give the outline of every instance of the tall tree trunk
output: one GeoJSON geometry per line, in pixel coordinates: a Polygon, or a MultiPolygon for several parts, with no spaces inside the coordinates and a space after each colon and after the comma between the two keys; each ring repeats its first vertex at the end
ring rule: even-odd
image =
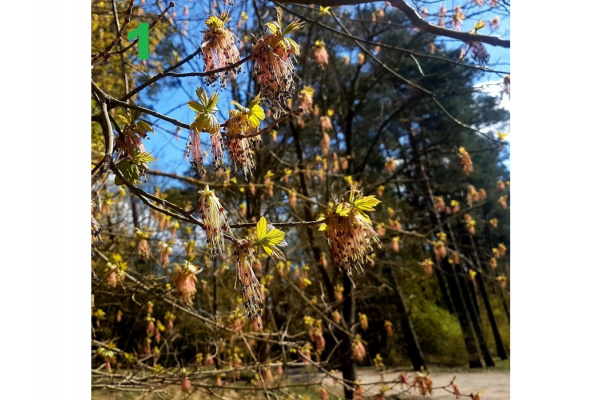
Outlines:
{"type": "Polygon", "coordinates": [[[401,287],[393,267],[392,266],[391,271],[394,284],[393,287],[396,297],[395,306],[396,304],[396,310],[399,315],[400,321],[402,328],[405,341],[406,339],[408,354],[415,371],[420,371],[422,367],[426,369],[426,366],[421,348],[410,317],[403,295],[401,287]]]}
{"type": "MultiPolygon", "coordinates": [[[[472,299],[467,295],[465,299],[467,310],[470,316],[481,353],[486,364],[486,366],[491,367],[495,365],[491,354],[484,337],[480,320],[477,314],[476,309],[478,308],[477,303],[474,303],[472,299]]],[[[464,275],[464,269],[459,265],[454,265],[456,276],[463,293],[468,293],[467,283],[466,278],[460,275],[461,271],[464,275]]]]}
{"type": "MultiPolygon", "coordinates": [[[[461,261],[459,264],[453,266],[454,273],[459,284],[460,289],[464,295],[466,307],[470,317],[478,343],[478,346],[485,362],[488,367],[494,366],[495,364],[493,360],[489,349],[485,341],[482,328],[480,315],[479,304],[477,300],[476,292],[472,281],[464,276],[466,269],[461,261]]],[[[454,249],[458,249],[457,241],[452,228],[449,222],[446,222],[446,226],[450,241],[454,249]]]]}
{"type": "Polygon", "coordinates": [[[444,301],[448,310],[451,314],[456,315],[456,310],[451,298],[448,292],[448,288],[443,274],[439,269],[435,269],[435,273],[442,295],[444,301]]]}
{"type": "MultiPolygon", "coordinates": [[[[508,358],[504,347],[490,302],[482,275],[479,272],[476,276],[476,280],[481,294],[491,327],[496,345],[498,356],[503,360],[508,358]]],[[[480,262],[474,240],[472,235],[469,232],[469,236],[471,244],[471,251],[475,260],[475,263],[478,267],[480,271],[484,271],[480,262]]]]}

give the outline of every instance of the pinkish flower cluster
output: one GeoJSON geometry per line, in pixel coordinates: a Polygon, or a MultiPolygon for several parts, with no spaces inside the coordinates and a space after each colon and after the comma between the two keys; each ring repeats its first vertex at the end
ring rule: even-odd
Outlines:
{"type": "MultiPolygon", "coordinates": [[[[240,61],[240,57],[238,49],[236,45],[236,37],[225,25],[230,19],[228,12],[224,12],[218,17],[213,15],[204,22],[209,29],[204,31],[203,46],[202,56],[204,60],[206,70],[209,71],[229,66],[240,61]]],[[[207,84],[211,85],[219,78],[221,82],[221,86],[225,87],[225,78],[229,72],[234,78],[236,73],[242,69],[239,67],[233,70],[228,70],[206,76],[205,80],[207,84]]]]}

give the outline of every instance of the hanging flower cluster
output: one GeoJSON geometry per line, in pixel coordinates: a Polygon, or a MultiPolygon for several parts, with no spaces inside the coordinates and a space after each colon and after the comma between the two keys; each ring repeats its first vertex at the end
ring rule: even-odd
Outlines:
{"type": "Polygon", "coordinates": [[[324,42],[320,40],[316,40],[314,45],[312,48],[313,57],[316,63],[320,68],[324,68],[328,63],[328,54],[325,48],[324,42]]]}
{"type": "Polygon", "coordinates": [[[281,260],[286,260],[281,248],[288,246],[284,239],[285,235],[281,230],[275,229],[272,225],[268,224],[265,218],[261,217],[256,227],[256,236],[236,241],[234,255],[236,258],[236,286],[238,281],[240,282],[244,305],[248,318],[254,321],[258,328],[262,327],[261,317],[264,306],[261,290],[261,285],[255,276],[254,269],[258,262],[257,257],[257,247],[262,247],[267,254],[281,260]]]}
{"type": "Polygon", "coordinates": [[[283,105],[290,99],[295,91],[295,84],[293,80],[294,68],[293,61],[300,51],[298,44],[286,35],[302,28],[303,22],[295,20],[286,27],[282,29],[282,10],[277,7],[277,21],[272,21],[266,24],[270,33],[258,39],[252,50],[252,58],[256,63],[255,71],[260,86],[260,90],[272,109],[275,118],[278,118],[283,109],[283,105]]]}
{"type": "Polygon", "coordinates": [[[246,240],[241,240],[236,245],[234,253],[236,260],[236,286],[238,281],[240,282],[244,306],[249,319],[259,321],[259,327],[262,313],[262,309],[264,305],[261,295],[260,284],[256,277],[252,267],[256,262],[255,249],[250,241],[246,240]]]}
{"type": "MultiPolygon", "coordinates": [[[[213,166],[215,170],[224,167],[223,154],[223,145],[220,125],[215,115],[218,110],[216,106],[219,98],[217,93],[213,93],[209,98],[207,94],[202,88],[198,87],[196,91],[199,101],[189,101],[188,106],[197,113],[194,122],[190,125],[192,130],[192,134],[197,135],[198,139],[197,143],[199,147],[199,133],[207,131],[210,135],[213,159],[213,166]]],[[[202,155],[201,151],[196,151],[192,154],[191,161],[193,166],[199,162],[201,167],[202,161],[202,155]],[[197,160],[192,156],[199,154],[201,159],[197,160]]]]}
{"type": "Polygon", "coordinates": [[[146,229],[143,231],[138,228],[137,227],[135,233],[137,244],[137,248],[138,256],[143,259],[147,259],[150,258],[151,252],[148,240],[150,236],[150,232],[146,231],[146,229]]]}
{"type": "Polygon", "coordinates": [[[465,174],[469,175],[469,173],[473,172],[473,164],[471,158],[469,154],[464,147],[460,147],[458,153],[458,155],[460,159],[460,163],[462,168],[465,173],[465,174]]]}
{"type": "Polygon", "coordinates": [[[176,265],[174,274],[172,280],[175,284],[180,300],[184,303],[191,306],[196,293],[196,285],[197,279],[195,275],[197,271],[196,267],[187,261],[186,261],[181,265],[176,265]]]}
{"type": "Polygon", "coordinates": [[[224,234],[230,232],[230,230],[224,208],[221,205],[219,200],[213,191],[206,185],[205,190],[199,191],[200,197],[196,207],[203,221],[208,243],[208,251],[211,258],[223,258],[225,253],[224,234]]]}
{"type": "Polygon", "coordinates": [[[417,372],[414,378],[413,385],[418,388],[421,395],[424,396],[427,394],[433,395],[433,383],[431,378],[428,373],[426,374],[419,372],[417,372]]]}
{"type": "MultiPolygon", "coordinates": [[[[229,12],[224,12],[219,17],[215,16],[209,17],[205,22],[208,28],[207,30],[203,31],[204,35],[202,46],[203,46],[202,56],[205,64],[205,69],[208,71],[226,67],[240,61],[240,57],[238,49],[236,45],[236,38],[230,29],[226,28],[225,24],[230,21],[229,12]]],[[[232,71],[228,70],[213,74],[208,75],[205,80],[208,85],[212,84],[219,78],[224,88],[226,76],[230,72],[235,79],[236,72],[242,70],[239,67],[232,71]]]]}
{"type": "Polygon", "coordinates": [[[225,129],[227,133],[226,144],[229,149],[231,159],[233,162],[235,169],[241,168],[247,182],[252,175],[255,165],[252,153],[252,148],[257,146],[261,141],[261,136],[243,137],[257,132],[261,121],[265,119],[265,114],[263,108],[259,105],[261,98],[259,93],[249,104],[247,108],[234,101],[231,102],[238,108],[229,111],[229,118],[225,124],[225,129]]]}
{"type": "Polygon", "coordinates": [[[352,347],[352,358],[358,362],[358,363],[362,363],[366,355],[366,350],[363,344],[361,339],[361,335],[357,334],[353,342],[352,347]]]}
{"type": "Polygon", "coordinates": [[[365,264],[370,261],[370,256],[373,251],[373,244],[381,246],[379,238],[373,228],[372,223],[366,212],[373,211],[375,206],[381,202],[374,196],[363,197],[362,192],[351,188],[348,201],[344,200],[343,196],[335,200],[334,204],[328,208],[324,222],[318,230],[324,231],[329,243],[332,256],[337,266],[351,277],[353,269],[362,271],[365,264]]]}

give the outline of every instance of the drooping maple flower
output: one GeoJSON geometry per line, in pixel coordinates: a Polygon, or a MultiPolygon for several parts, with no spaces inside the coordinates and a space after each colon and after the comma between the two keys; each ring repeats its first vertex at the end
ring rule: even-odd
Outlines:
{"type": "Polygon", "coordinates": [[[101,227],[94,217],[98,210],[98,208],[92,200],[91,205],[91,237],[92,235],[91,244],[91,255],[93,258],[96,254],[94,250],[97,246],[104,244],[101,234],[101,227]]]}
{"type": "Polygon", "coordinates": [[[330,248],[332,257],[339,268],[351,276],[354,269],[362,271],[364,266],[370,261],[370,256],[373,251],[373,243],[381,247],[380,241],[373,228],[372,223],[366,212],[373,211],[375,206],[381,202],[373,196],[363,197],[362,191],[350,189],[348,201],[342,196],[335,200],[332,206],[327,209],[326,216],[319,230],[325,232],[330,248]]]}
{"type": "Polygon", "coordinates": [[[504,93],[508,94],[510,97],[510,75],[507,75],[503,80],[504,89],[504,93]]]}
{"type": "Polygon", "coordinates": [[[458,155],[460,159],[460,163],[462,168],[465,173],[465,174],[469,175],[469,173],[473,172],[473,164],[469,154],[464,147],[460,147],[458,153],[458,155]]]}
{"type": "Polygon", "coordinates": [[[190,159],[190,163],[196,179],[200,179],[204,175],[205,171],[203,164],[203,157],[201,145],[200,140],[200,135],[198,131],[192,128],[190,131],[189,141],[186,147],[186,156],[190,159]]]}
{"type": "Polygon", "coordinates": [[[430,275],[433,271],[434,262],[429,258],[425,260],[421,263],[421,265],[426,273],[430,275]]]}
{"type": "Polygon", "coordinates": [[[491,257],[489,263],[490,268],[495,269],[496,269],[498,265],[497,260],[495,257],[491,257]]]}
{"type": "Polygon", "coordinates": [[[356,335],[352,345],[352,358],[358,362],[358,363],[362,363],[363,360],[366,355],[366,351],[361,339],[361,335],[356,335]]]}
{"type": "Polygon", "coordinates": [[[451,200],[450,206],[452,207],[452,211],[455,212],[455,213],[460,211],[460,205],[458,201],[456,200],[451,200]]]}
{"type": "Polygon", "coordinates": [[[174,253],[171,247],[167,242],[162,241],[158,243],[160,254],[160,263],[163,268],[169,264],[169,255],[174,253]]]}
{"type": "MultiPolygon", "coordinates": [[[[204,35],[202,43],[202,55],[205,65],[205,70],[209,71],[225,67],[239,62],[240,58],[239,52],[236,43],[236,38],[230,29],[226,28],[225,24],[230,21],[229,12],[224,12],[219,17],[215,16],[209,17],[205,22],[208,28],[207,30],[203,31],[204,35]]],[[[220,79],[222,88],[224,87],[227,74],[230,73],[235,79],[235,74],[242,69],[238,67],[234,69],[224,71],[214,74],[206,75],[205,80],[208,85],[212,84],[218,79],[220,79]]]]}
{"type": "Polygon", "coordinates": [[[137,248],[138,256],[143,259],[147,259],[150,258],[151,252],[149,244],[147,240],[150,236],[150,233],[145,230],[143,231],[136,227],[135,234],[137,242],[137,248]]]}
{"type": "Polygon", "coordinates": [[[501,275],[497,277],[496,280],[502,289],[506,288],[507,284],[507,280],[506,276],[502,275],[501,275]]]}
{"type": "Polygon", "coordinates": [[[200,196],[196,207],[202,219],[207,238],[208,251],[211,258],[223,258],[225,251],[224,234],[230,233],[230,230],[224,208],[220,203],[219,199],[207,184],[205,189],[198,192],[200,196]]]}
{"type": "Polygon", "coordinates": [[[119,268],[114,264],[108,261],[107,266],[107,270],[108,274],[106,278],[106,285],[113,288],[117,286],[118,280],[118,276],[119,268]]]}
{"type": "Polygon", "coordinates": [[[490,7],[495,8],[498,6],[498,0],[489,0],[490,7]]]}
{"type": "Polygon", "coordinates": [[[320,387],[316,390],[319,392],[320,400],[329,400],[329,397],[328,393],[324,387],[320,387]]]}
{"type": "Polygon", "coordinates": [[[213,93],[209,98],[207,94],[202,88],[198,87],[195,91],[200,101],[188,101],[188,106],[197,113],[193,122],[190,127],[197,132],[208,132],[210,135],[212,155],[213,155],[213,166],[216,171],[219,167],[225,168],[223,157],[223,142],[220,125],[215,115],[218,110],[216,106],[219,98],[217,93],[213,93]]]}
{"type": "Polygon", "coordinates": [[[428,373],[424,374],[420,372],[417,372],[414,378],[413,383],[414,386],[417,387],[421,395],[424,396],[427,394],[433,395],[433,383],[428,373]]]}
{"type": "Polygon", "coordinates": [[[330,138],[326,131],[325,133],[324,131],[322,139],[320,143],[321,145],[321,149],[323,156],[327,156],[330,146],[330,138]]]}
{"type": "Polygon", "coordinates": [[[367,330],[368,328],[368,319],[366,314],[360,313],[359,314],[359,320],[361,327],[363,330],[367,330]]]}
{"type": "Polygon", "coordinates": [[[289,194],[288,196],[290,207],[294,210],[296,209],[297,205],[297,195],[295,189],[292,189],[289,194]]]}
{"type": "Polygon", "coordinates": [[[183,303],[191,306],[196,293],[196,285],[197,279],[195,275],[197,271],[196,267],[187,261],[186,260],[183,264],[175,266],[175,272],[172,278],[172,280],[175,284],[179,297],[183,303]]]}
{"type": "Polygon", "coordinates": [[[461,394],[459,389],[453,378],[453,380],[451,382],[452,389],[455,396],[455,400],[460,400],[461,394]]]}
{"type": "Polygon", "coordinates": [[[298,96],[300,103],[300,107],[302,107],[303,108],[305,112],[312,109],[312,102],[313,96],[315,93],[315,89],[309,86],[304,86],[304,87],[300,92],[298,96]]]}
{"type": "Polygon", "coordinates": [[[489,21],[491,28],[495,30],[500,28],[500,20],[499,16],[495,16],[494,18],[489,21]]]}
{"type": "Polygon", "coordinates": [[[106,348],[100,346],[96,351],[96,353],[104,362],[108,372],[111,373],[111,364],[116,364],[116,357],[113,350],[117,347],[113,342],[109,342],[106,348]]]}
{"type": "Polygon", "coordinates": [[[265,119],[265,114],[263,109],[259,104],[262,96],[259,93],[249,104],[247,108],[234,101],[231,102],[238,108],[229,111],[229,118],[225,124],[225,129],[227,133],[226,144],[229,149],[229,154],[236,170],[241,167],[246,182],[251,178],[255,165],[251,149],[261,142],[260,136],[244,137],[253,134],[257,132],[261,121],[265,119]]]}
{"type": "Polygon", "coordinates": [[[485,201],[487,198],[487,194],[485,190],[486,189],[480,188],[478,192],[478,197],[479,201],[485,201]]]}
{"type": "Polygon", "coordinates": [[[501,196],[498,200],[498,204],[504,209],[507,209],[508,205],[507,204],[507,200],[508,196],[507,195],[503,195],[505,196],[501,196]]]}
{"type": "Polygon", "coordinates": [[[507,249],[506,245],[505,245],[502,243],[501,242],[498,246],[498,253],[499,257],[504,257],[506,255],[507,249]]]}
{"type": "Polygon", "coordinates": [[[272,21],[266,24],[270,33],[258,39],[252,50],[252,58],[256,63],[255,71],[260,87],[260,91],[267,101],[273,112],[274,118],[278,118],[283,109],[283,105],[291,98],[295,91],[295,84],[293,79],[294,71],[293,61],[300,51],[298,44],[286,35],[302,28],[303,23],[298,20],[293,21],[284,29],[281,18],[282,10],[277,7],[277,21],[272,21]]]}
{"type": "Polygon", "coordinates": [[[401,239],[397,236],[396,236],[392,238],[392,249],[394,252],[398,252],[400,248],[399,245],[399,239],[401,239]]]}
{"type": "Polygon", "coordinates": [[[394,159],[388,156],[384,165],[387,171],[391,173],[393,173],[396,169],[396,163],[394,159]]]}
{"type": "Polygon", "coordinates": [[[466,17],[465,13],[463,12],[462,11],[462,7],[458,4],[454,9],[454,11],[452,17],[452,24],[454,29],[458,31],[460,31],[463,22],[466,17]]]}
{"type": "Polygon", "coordinates": [[[434,248],[434,252],[435,256],[438,261],[446,257],[447,255],[447,251],[443,241],[439,241],[435,243],[434,248]]]}
{"type": "Polygon", "coordinates": [[[483,65],[489,62],[490,56],[482,42],[469,42],[465,45],[467,46],[466,51],[471,51],[471,56],[476,63],[483,65]]]}
{"type": "Polygon", "coordinates": [[[393,335],[393,325],[391,321],[387,320],[385,320],[384,325],[384,329],[386,333],[387,336],[389,337],[393,335]]]}
{"type": "MultiPolygon", "coordinates": [[[[262,314],[262,309],[264,305],[261,295],[261,286],[255,275],[254,271],[252,267],[256,260],[256,250],[254,246],[254,241],[243,239],[236,242],[234,254],[236,258],[236,286],[238,281],[240,282],[242,294],[243,302],[248,318],[254,321],[258,321],[262,314]]],[[[258,328],[262,327],[261,323],[258,328]]],[[[265,225],[265,231],[267,230],[265,225]]]]}
{"type": "Polygon", "coordinates": [[[491,225],[495,228],[499,227],[498,226],[498,219],[496,218],[494,218],[489,220],[490,225],[491,225]]]}
{"type": "Polygon", "coordinates": [[[314,59],[316,63],[320,68],[324,68],[324,66],[328,64],[328,54],[325,48],[324,42],[320,40],[316,40],[314,45],[312,48],[312,54],[314,59]]]}
{"type": "Polygon", "coordinates": [[[446,207],[445,204],[444,198],[441,196],[436,196],[434,200],[435,202],[435,206],[436,210],[438,213],[442,213],[444,212],[446,207]]]}
{"type": "Polygon", "coordinates": [[[181,383],[181,391],[184,393],[188,394],[192,392],[192,386],[190,381],[187,377],[183,379],[181,383]]]}
{"type": "Polygon", "coordinates": [[[474,220],[470,220],[469,223],[466,224],[467,229],[470,234],[473,235],[475,234],[475,229],[476,221],[474,220]]]}
{"type": "Polygon", "coordinates": [[[358,60],[357,60],[359,65],[363,65],[365,61],[365,55],[362,53],[358,53],[358,57],[357,55],[358,60]]]}
{"type": "Polygon", "coordinates": [[[164,319],[166,321],[168,330],[170,331],[173,330],[174,325],[174,321],[176,318],[175,314],[174,314],[169,311],[168,310],[165,314],[164,319]]]}

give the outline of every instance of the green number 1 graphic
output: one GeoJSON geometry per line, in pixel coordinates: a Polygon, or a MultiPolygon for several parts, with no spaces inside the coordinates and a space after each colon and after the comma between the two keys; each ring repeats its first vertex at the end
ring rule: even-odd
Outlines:
{"type": "Polygon", "coordinates": [[[138,45],[138,59],[143,60],[147,60],[149,57],[149,23],[140,23],[139,26],[128,34],[128,40],[132,41],[131,40],[135,38],[139,38],[138,45]]]}

